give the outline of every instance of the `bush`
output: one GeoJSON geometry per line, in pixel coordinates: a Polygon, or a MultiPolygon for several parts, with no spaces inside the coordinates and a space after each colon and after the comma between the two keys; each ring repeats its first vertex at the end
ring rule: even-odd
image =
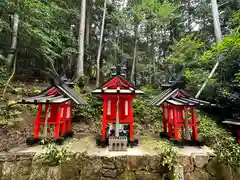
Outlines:
{"type": "Polygon", "coordinates": [[[199,128],[199,135],[205,138],[206,139],[213,139],[217,145],[214,147],[214,151],[217,156],[220,163],[223,163],[231,166],[234,168],[239,168],[240,166],[240,147],[239,145],[229,132],[223,128],[219,127],[215,122],[205,115],[199,115],[200,123],[198,130],[199,128]]]}
{"type": "Polygon", "coordinates": [[[44,159],[43,160],[44,164],[48,165],[49,166],[57,166],[66,163],[69,159],[69,155],[70,153],[67,148],[57,148],[57,146],[53,143],[48,143],[42,148],[47,150],[42,154],[39,156],[44,159]]]}
{"type": "Polygon", "coordinates": [[[143,124],[152,123],[158,121],[160,121],[161,117],[161,108],[159,107],[153,107],[149,105],[149,101],[143,98],[135,98],[133,104],[134,111],[134,115],[136,122],[138,122],[143,124]]]}
{"type": "Polygon", "coordinates": [[[84,96],[84,100],[85,100],[87,104],[84,106],[74,106],[73,111],[75,115],[75,116],[79,116],[90,120],[100,119],[100,118],[102,111],[102,100],[98,97],[90,94],[86,96],[84,96]]]}

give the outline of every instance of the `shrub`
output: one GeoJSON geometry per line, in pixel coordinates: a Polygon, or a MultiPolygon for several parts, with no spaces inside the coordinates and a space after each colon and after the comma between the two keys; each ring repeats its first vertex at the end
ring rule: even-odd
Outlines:
{"type": "Polygon", "coordinates": [[[43,149],[47,150],[42,154],[39,156],[43,159],[43,163],[49,166],[57,166],[65,163],[69,160],[69,156],[70,152],[68,149],[69,148],[59,148],[54,144],[56,143],[47,143],[47,144],[43,146],[43,149]]]}
{"type": "Polygon", "coordinates": [[[207,116],[205,115],[199,115],[200,122],[199,129],[199,135],[200,135],[205,138],[209,138],[214,140],[216,144],[216,146],[214,146],[214,151],[217,156],[220,163],[223,163],[232,166],[233,168],[237,168],[240,167],[240,148],[239,144],[236,143],[236,141],[228,131],[223,128],[219,127],[214,121],[207,116]]]}

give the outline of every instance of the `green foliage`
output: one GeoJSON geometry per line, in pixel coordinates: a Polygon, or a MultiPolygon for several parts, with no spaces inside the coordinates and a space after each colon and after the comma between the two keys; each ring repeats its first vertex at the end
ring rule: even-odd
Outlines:
{"type": "Polygon", "coordinates": [[[9,76],[9,72],[7,68],[8,67],[3,66],[5,65],[0,65],[0,86],[6,85],[5,84],[9,76]]]}
{"type": "Polygon", "coordinates": [[[172,144],[168,141],[167,141],[161,140],[163,141],[156,141],[156,145],[155,150],[159,151],[157,152],[162,155],[162,161],[161,159],[162,166],[167,166],[170,171],[172,170],[174,166],[178,163],[177,151],[176,147],[172,146],[174,145],[172,144]]]}
{"type": "Polygon", "coordinates": [[[160,92],[152,86],[150,85],[146,85],[139,88],[146,94],[152,95],[156,95],[160,92]]]}
{"type": "Polygon", "coordinates": [[[211,119],[205,115],[204,116],[199,114],[199,116],[198,114],[200,124],[199,127],[199,132],[200,130],[199,136],[201,136],[205,139],[211,140],[211,144],[216,143],[216,146],[213,147],[214,151],[217,156],[220,163],[228,164],[234,168],[239,168],[240,166],[240,148],[239,143],[238,145],[236,141],[231,135],[231,134],[224,129],[220,127],[211,119]]]}
{"type": "Polygon", "coordinates": [[[168,59],[169,62],[173,63],[177,63],[181,65],[187,66],[192,64],[196,64],[198,61],[200,57],[203,52],[205,45],[205,43],[200,40],[192,35],[190,35],[183,38],[171,47],[172,51],[171,55],[168,59]]]}
{"type": "Polygon", "coordinates": [[[0,102],[1,102],[0,119],[0,126],[11,126],[15,124],[13,123],[23,120],[22,116],[21,118],[22,111],[20,107],[18,106],[14,106],[17,102],[13,100],[8,100],[1,97],[0,102]]]}
{"type": "Polygon", "coordinates": [[[174,11],[175,11],[177,7],[174,4],[170,3],[162,3],[158,1],[154,0],[144,0],[141,4],[137,4],[136,7],[136,14],[139,20],[140,19],[149,19],[149,15],[152,20],[153,20],[154,16],[164,21],[164,20],[168,20],[172,17],[174,16],[174,11]]]}
{"type": "Polygon", "coordinates": [[[39,156],[43,159],[43,163],[49,166],[58,166],[65,163],[69,160],[70,150],[69,152],[68,148],[60,148],[55,145],[55,143],[48,143],[42,147],[46,151],[39,156]]]}
{"type": "Polygon", "coordinates": [[[135,121],[141,124],[155,123],[156,121],[160,121],[161,117],[161,108],[157,107],[152,107],[147,103],[149,103],[146,99],[142,98],[135,98],[133,102],[134,113],[135,121]]]}
{"type": "Polygon", "coordinates": [[[239,27],[240,25],[240,12],[234,12],[232,16],[232,23],[234,27],[239,27]]]}
{"type": "Polygon", "coordinates": [[[100,98],[96,96],[90,94],[86,96],[84,96],[84,99],[87,103],[87,105],[83,107],[76,107],[73,109],[76,116],[78,116],[91,120],[100,120],[100,118],[102,111],[102,102],[100,98]]]}

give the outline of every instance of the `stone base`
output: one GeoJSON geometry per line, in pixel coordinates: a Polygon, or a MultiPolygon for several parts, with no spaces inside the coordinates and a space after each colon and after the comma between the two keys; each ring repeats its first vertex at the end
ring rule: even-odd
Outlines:
{"type": "Polygon", "coordinates": [[[187,140],[183,139],[177,140],[173,137],[169,136],[167,133],[163,132],[161,132],[160,135],[161,138],[165,138],[172,142],[174,145],[179,146],[204,146],[204,142],[203,142],[196,140],[187,140]]]}

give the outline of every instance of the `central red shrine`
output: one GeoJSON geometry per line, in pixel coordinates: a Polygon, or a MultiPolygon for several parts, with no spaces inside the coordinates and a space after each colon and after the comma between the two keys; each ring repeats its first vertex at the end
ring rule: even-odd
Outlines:
{"type": "Polygon", "coordinates": [[[107,146],[109,141],[109,137],[113,136],[118,137],[127,137],[129,142],[134,142],[133,133],[133,122],[134,124],[132,102],[136,95],[137,94],[145,94],[141,91],[136,89],[133,84],[127,81],[119,72],[104,84],[91,92],[94,94],[99,94],[103,101],[103,115],[102,122],[101,139],[101,143],[105,143],[107,146]],[[111,130],[111,124],[113,126],[111,130]]]}
{"type": "Polygon", "coordinates": [[[206,106],[216,106],[209,102],[193,98],[184,90],[184,82],[172,82],[162,85],[163,92],[154,98],[150,103],[150,105],[157,106],[162,106],[162,120],[164,133],[160,133],[161,136],[173,139],[179,141],[183,139],[185,142],[189,140],[193,142],[195,141],[198,145],[198,134],[197,125],[198,127],[195,111],[194,112],[195,107],[206,106]]]}

